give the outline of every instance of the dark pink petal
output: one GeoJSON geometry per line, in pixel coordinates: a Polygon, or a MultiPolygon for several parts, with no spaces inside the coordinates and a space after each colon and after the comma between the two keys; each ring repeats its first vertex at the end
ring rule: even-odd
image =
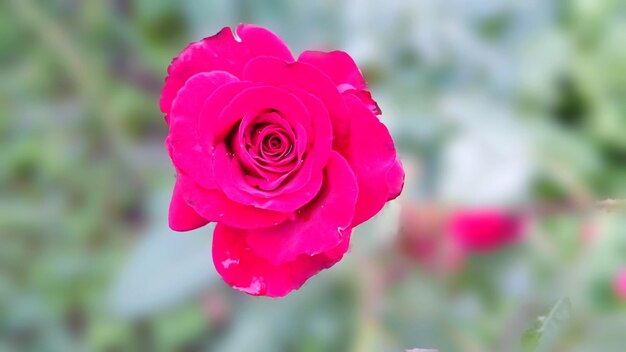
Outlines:
{"type": "Polygon", "coordinates": [[[287,86],[283,88],[263,87],[250,88],[235,97],[230,104],[215,121],[213,130],[215,142],[223,139],[236,124],[236,117],[246,113],[246,107],[254,111],[277,110],[285,120],[290,122],[296,133],[297,140],[296,149],[300,157],[303,151],[300,143],[312,139],[305,158],[296,161],[296,168],[279,176],[269,178],[265,182],[246,175],[245,169],[248,164],[247,155],[238,155],[242,152],[241,148],[234,148],[237,154],[233,155],[223,143],[215,146],[215,171],[220,187],[229,198],[239,203],[282,212],[293,212],[307,203],[319,192],[322,180],[322,170],[331,152],[332,134],[329,115],[322,102],[314,96],[299,88],[287,86]],[[288,177],[289,181],[284,185],[270,191],[261,190],[256,186],[262,186],[266,189],[280,185],[288,177]],[[309,132],[304,136],[298,127],[300,122],[308,126],[309,132]]]}
{"type": "Polygon", "coordinates": [[[174,188],[174,189],[169,209],[169,225],[172,230],[177,231],[189,231],[206,225],[209,221],[202,217],[186,203],[182,195],[178,181],[174,188]]]}
{"type": "Polygon", "coordinates": [[[388,171],[386,177],[386,183],[388,187],[389,193],[389,200],[394,199],[399,196],[402,190],[404,183],[404,178],[405,176],[403,167],[401,162],[398,158],[392,167],[388,171]]]}
{"type": "Polygon", "coordinates": [[[353,120],[349,145],[347,149],[342,151],[356,176],[359,187],[359,194],[357,202],[355,215],[352,226],[356,226],[370,218],[380,211],[386,202],[398,196],[403,186],[404,174],[401,165],[398,161],[393,141],[385,125],[354,96],[345,96],[350,115],[353,120]]]}
{"type": "Polygon", "coordinates": [[[303,124],[307,130],[307,135],[311,128],[307,128],[310,124],[310,115],[304,104],[296,97],[283,89],[269,86],[264,86],[260,87],[253,87],[245,89],[235,96],[222,110],[217,118],[211,118],[209,126],[200,126],[201,130],[212,130],[213,141],[217,143],[225,139],[235,126],[242,121],[243,117],[247,114],[260,114],[272,110],[276,111],[285,119],[291,122],[298,122],[303,124]]]}
{"type": "Polygon", "coordinates": [[[168,68],[168,76],[165,81],[165,85],[162,91],[160,105],[162,112],[168,115],[173,101],[179,90],[189,78],[198,73],[220,70],[228,72],[240,78],[244,67],[251,59],[261,56],[272,56],[290,62],[294,59],[288,48],[281,39],[266,29],[250,25],[241,24],[236,29],[237,39],[229,27],[225,27],[215,35],[190,44],[174,59],[168,68]]]}
{"type": "Polygon", "coordinates": [[[185,172],[205,188],[215,188],[211,151],[198,133],[198,123],[205,100],[221,87],[230,83],[239,81],[236,77],[224,71],[215,71],[208,73],[200,73],[189,79],[181,89],[172,107],[170,114],[170,129],[168,138],[166,142],[173,162],[176,168],[185,172]]]}
{"type": "Polygon", "coordinates": [[[298,62],[306,63],[315,66],[323,72],[334,82],[336,86],[348,84],[352,89],[359,90],[367,90],[367,85],[359,69],[353,59],[346,53],[342,51],[323,52],[317,51],[305,51],[298,57],[298,62]]]}
{"type": "Polygon", "coordinates": [[[320,100],[328,112],[331,120],[333,133],[335,137],[334,142],[335,149],[340,149],[342,145],[348,138],[350,130],[350,119],[346,109],[345,103],[332,80],[318,69],[311,65],[300,62],[289,63],[279,59],[266,57],[260,57],[250,61],[244,70],[242,77],[246,80],[265,83],[282,86],[296,86],[306,91],[320,100]]]}
{"type": "MultiPolygon", "coordinates": [[[[223,113],[224,109],[241,93],[250,88],[259,87],[259,84],[246,81],[239,81],[226,84],[216,89],[205,101],[200,114],[200,118],[197,125],[198,133],[203,142],[204,147],[210,148],[216,145],[215,136],[217,128],[219,116],[223,113]]],[[[243,114],[240,118],[243,118],[243,114]]]]}
{"type": "MultiPolygon", "coordinates": [[[[285,173],[294,168],[296,154],[300,158],[306,150],[306,134],[301,126],[297,124],[294,128],[276,112],[272,112],[256,116],[248,113],[241,122],[236,139],[232,142],[231,149],[235,151],[242,165],[248,174],[267,179],[266,183],[272,183],[277,177],[270,177],[272,172],[285,173]],[[266,153],[263,147],[263,140],[273,133],[283,141],[282,151],[266,153]],[[294,129],[301,129],[300,138],[295,138],[294,129]],[[263,124],[266,126],[255,132],[255,125],[263,124]]],[[[270,185],[261,184],[260,188],[264,190],[276,189],[270,185]]]]}
{"type": "Polygon", "coordinates": [[[187,175],[179,174],[177,180],[180,185],[182,194],[187,204],[193,208],[199,215],[208,220],[214,222],[219,222],[236,228],[251,229],[262,227],[273,226],[279,224],[288,218],[289,214],[254,207],[241,204],[233,201],[227,197],[219,190],[213,190],[205,189],[199,186],[190,178],[187,175]]]}
{"type": "Polygon", "coordinates": [[[279,265],[275,265],[263,258],[256,255],[247,244],[247,232],[229,227],[219,223],[215,229],[214,233],[212,251],[214,264],[218,272],[226,282],[234,288],[252,295],[261,296],[281,297],[301,287],[305,281],[322,270],[331,267],[340,260],[348,249],[350,237],[350,229],[344,232],[341,242],[329,251],[311,256],[303,255],[290,262],[279,265]]]}
{"type": "Polygon", "coordinates": [[[328,112],[321,101],[316,97],[299,88],[293,87],[284,87],[304,103],[312,118],[311,121],[313,131],[308,137],[311,141],[308,145],[307,156],[302,160],[301,170],[294,176],[292,180],[281,189],[281,193],[309,193],[307,203],[312,197],[320,189],[322,177],[322,169],[326,164],[331,154],[333,138],[330,118],[328,112]]]}
{"type": "Polygon", "coordinates": [[[282,193],[280,188],[272,192],[266,192],[255,188],[246,180],[246,176],[240,163],[227,152],[223,143],[216,147],[215,155],[216,177],[220,184],[220,188],[229,199],[240,204],[250,206],[254,208],[259,208],[277,211],[283,213],[290,213],[301,207],[315,197],[321,186],[322,178],[322,173],[308,174],[308,178],[301,180],[303,184],[293,181],[288,183],[289,186],[298,184],[300,186],[297,191],[290,193],[282,193]]]}
{"type": "Polygon", "coordinates": [[[301,255],[315,255],[329,250],[337,246],[342,239],[344,231],[349,228],[352,221],[358,190],[356,179],[347,162],[342,156],[334,151],[326,167],[323,187],[317,197],[310,203],[298,212],[293,220],[288,220],[277,226],[248,231],[248,244],[256,254],[276,265],[292,261],[301,255]]]}
{"type": "Polygon", "coordinates": [[[375,115],[380,115],[381,111],[368,89],[367,84],[360,70],[352,58],[346,53],[342,51],[323,52],[317,51],[304,51],[298,59],[298,62],[308,63],[316,67],[326,74],[335,84],[340,92],[344,94],[352,94],[359,98],[375,115]]]}
{"type": "Polygon", "coordinates": [[[338,90],[344,94],[351,94],[355,96],[360,99],[363,104],[373,113],[376,115],[382,114],[382,112],[376,101],[372,97],[370,92],[365,90],[357,90],[351,89],[341,90],[346,87],[338,86],[338,90]]]}

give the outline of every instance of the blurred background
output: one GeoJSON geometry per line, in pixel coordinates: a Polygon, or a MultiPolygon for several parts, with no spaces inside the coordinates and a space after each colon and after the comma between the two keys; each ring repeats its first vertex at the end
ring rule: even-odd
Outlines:
{"type": "Polygon", "coordinates": [[[178,1],[158,0],[8,0],[0,4],[0,351],[403,351],[414,347],[449,351],[626,351],[626,211],[623,202],[595,202],[626,197],[626,1],[620,0],[400,0],[388,1],[360,0],[300,2],[285,0],[178,1]],[[356,229],[350,251],[338,265],[312,278],[299,290],[282,299],[254,298],[229,288],[216,273],[211,260],[211,226],[180,235],[167,227],[167,211],[175,174],[163,145],[168,130],[157,104],[168,62],[189,43],[241,22],[266,26],[283,38],[297,56],[304,49],[340,49],[350,53],[362,69],[398,147],[407,175],[404,193],[370,221],[356,229]]]}

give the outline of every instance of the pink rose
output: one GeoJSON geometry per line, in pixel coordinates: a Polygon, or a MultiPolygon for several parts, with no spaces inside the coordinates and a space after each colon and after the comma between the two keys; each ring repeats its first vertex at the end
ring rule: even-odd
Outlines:
{"type": "Polygon", "coordinates": [[[477,209],[472,210],[457,210],[450,215],[449,225],[449,230],[451,234],[467,252],[489,252],[510,244],[514,243],[522,236],[524,229],[524,217],[518,214],[510,213],[501,210],[493,209],[477,209]]]}
{"type": "Polygon", "coordinates": [[[346,53],[338,51],[328,53],[305,51],[296,61],[282,40],[266,29],[249,25],[239,25],[234,34],[227,26],[215,35],[188,45],[169,66],[160,104],[169,126],[166,144],[177,173],[169,214],[170,228],[179,231],[190,230],[217,221],[213,242],[213,259],[217,270],[226,282],[235,288],[253,295],[282,296],[299,287],[310,277],[339,261],[348,248],[352,229],[380,211],[386,202],[398,196],[403,186],[404,173],[388,131],[375,115],[380,113],[356,64],[346,53]]]}

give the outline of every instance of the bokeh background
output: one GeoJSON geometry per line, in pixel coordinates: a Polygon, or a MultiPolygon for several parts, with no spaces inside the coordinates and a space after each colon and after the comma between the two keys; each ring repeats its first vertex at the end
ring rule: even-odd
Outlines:
{"type": "MultiPolygon", "coordinates": [[[[626,288],[620,288],[620,274],[626,266],[626,210],[621,203],[593,203],[600,200],[626,198],[626,2],[622,0],[393,0],[298,1],[282,0],[109,0],[12,0],[0,2],[0,351],[403,351],[410,348],[433,348],[443,351],[626,351],[626,288]],[[242,22],[266,26],[283,38],[297,56],[304,49],[340,49],[350,53],[362,69],[398,147],[407,172],[405,191],[375,218],[356,229],[349,254],[338,265],[312,278],[299,290],[282,299],[254,298],[229,288],[217,275],[210,260],[211,226],[185,234],[169,231],[166,214],[175,176],[163,144],[167,129],[157,103],[168,63],[188,43],[242,22]],[[490,246],[466,247],[451,233],[450,218],[483,212],[511,215],[524,226],[488,227],[486,236],[494,236],[490,246]]],[[[466,231],[482,226],[469,221],[466,231]]]]}

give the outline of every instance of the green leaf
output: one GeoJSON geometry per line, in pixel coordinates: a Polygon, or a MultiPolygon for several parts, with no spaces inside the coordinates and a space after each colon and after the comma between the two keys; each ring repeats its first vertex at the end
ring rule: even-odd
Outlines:
{"type": "Polygon", "coordinates": [[[546,316],[539,316],[535,324],[529,329],[525,331],[521,339],[522,350],[527,352],[548,350],[562,330],[564,325],[568,321],[571,314],[571,303],[568,297],[558,300],[546,316]]]}

